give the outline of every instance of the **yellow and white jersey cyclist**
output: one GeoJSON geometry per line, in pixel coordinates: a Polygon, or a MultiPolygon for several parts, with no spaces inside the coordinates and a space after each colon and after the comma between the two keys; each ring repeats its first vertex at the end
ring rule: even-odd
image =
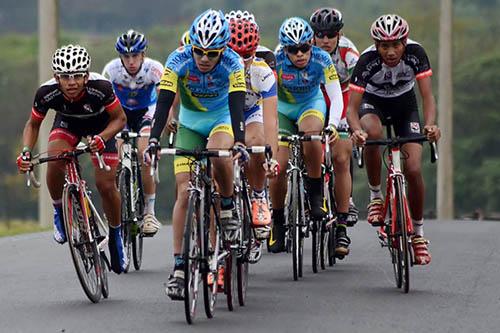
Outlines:
{"type": "MultiPolygon", "coordinates": [[[[308,134],[319,134],[325,126],[325,116],[328,109],[319,85],[324,84],[326,92],[332,102],[329,111],[329,122],[328,127],[335,129],[339,123],[343,106],[342,97],[339,80],[333,63],[329,54],[317,47],[311,45],[313,31],[310,25],[302,18],[292,17],[284,21],[279,31],[279,40],[281,47],[276,54],[277,64],[276,68],[278,80],[278,105],[279,127],[280,133],[289,135],[297,133],[297,129],[308,134]]],[[[306,182],[311,211],[311,218],[321,220],[324,216],[321,177],[321,165],[322,147],[320,141],[304,142],[304,159],[308,176],[306,182]]],[[[284,250],[284,206],[285,167],[276,180],[271,183],[271,195],[273,207],[273,217],[274,221],[272,233],[273,237],[269,242],[271,252],[279,252],[284,250]]],[[[278,156],[279,165],[287,165],[288,157],[287,145],[280,144],[278,156]]],[[[337,136],[333,135],[332,140],[336,140],[337,136]]]]}
{"type": "MultiPolygon", "coordinates": [[[[179,128],[177,134],[176,146],[185,149],[207,148],[226,149],[232,148],[238,151],[244,158],[248,159],[248,154],[244,148],[244,138],[245,132],[243,110],[246,89],[242,59],[233,51],[226,47],[230,37],[229,26],[222,12],[209,9],[198,16],[194,21],[190,29],[190,44],[179,48],[168,57],[160,84],[160,89],[148,151],[150,155],[159,149],[158,141],[167,119],[169,111],[178,89],[180,96],[179,128]]],[[[175,158],[174,165],[178,193],[173,213],[173,237],[174,271],[167,284],[167,295],[174,300],[182,300],[184,287],[182,248],[182,237],[188,201],[189,164],[186,158],[175,158]]],[[[212,159],[214,175],[221,198],[221,223],[228,240],[234,239],[240,226],[234,209],[232,163],[230,159],[224,158],[212,159]]]]}
{"type": "MultiPolygon", "coordinates": [[[[277,132],[277,102],[276,81],[274,72],[264,60],[256,57],[260,39],[259,28],[254,20],[230,18],[230,24],[231,38],[228,46],[238,53],[243,60],[245,68],[246,93],[245,106],[246,145],[253,146],[270,145],[274,153],[278,151],[277,132]]],[[[252,155],[246,171],[248,179],[252,189],[252,224],[257,239],[267,239],[269,235],[271,219],[265,192],[266,169],[269,170],[268,175],[272,176],[272,170],[273,165],[277,166],[276,162],[265,165],[265,158],[263,154],[252,155]]],[[[226,13],[226,18],[231,17],[226,13]]]]}
{"type": "MultiPolygon", "coordinates": [[[[127,117],[127,129],[142,134],[149,134],[156,106],[158,86],[163,72],[163,67],[161,63],[145,56],[148,43],[146,37],[141,33],[131,29],[117,37],[115,48],[120,57],[111,60],[104,68],[102,74],[111,81],[115,92],[121,103],[127,117]]],[[[144,191],[144,216],[141,228],[144,235],[153,236],[161,226],[155,215],[155,194],[156,186],[152,177],[143,177],[144,191]]],[[[140,137],[137,142],[141,157],[147,145],[148,137],[140,137]]],[[[143,175],[149,174],[149,168],[143,164],[143,175]]]]}

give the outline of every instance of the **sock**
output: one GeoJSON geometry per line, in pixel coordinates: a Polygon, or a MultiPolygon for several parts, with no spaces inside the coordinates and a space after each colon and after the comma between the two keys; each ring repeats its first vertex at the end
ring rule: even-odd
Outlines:
{"type": "Polygon", "coordinates": [[[347,226],[347,223],[348,213],[342,213],[338,212],[337,215],[337,226],[343,226],[343,227],[347,226]]]}
{"type": "Polygon", "coordinates": [[[284,210],[283,208],[281,209],[273,209],[273,215],[272,213],[273,222],[276,226],[277,225],[283,226],[284,224],[285,217],[284,216],[284,210]]]}
{"type": "Polygon", "coordinates": [[[221,210],[228,210],[233,209],[234,206],[232,197],[225,197],[221,196],[221,210]]]}
{"type": "Polygon", "coordinates": [[[151,194],[145,194],[144,198],[145,204],[145,212],[143,213],[148,214],[155,215],[155,209],[154,211],[155,201],[155,193],[151,194]]]}
{"type": "Polygon", "coordinates": [[[413,225],[415,234],[422,237],[424,236],[423,223],[423,219],[419,219],[421,220],[413,220],[413,225]]]}
{"type": "Polygon", "coordinates": [[[349,203],[351,206],[355,204],[354,203],[352,196],[349,198],[349,203]]]}
{"type": "Polygon", "coordinates": [[[378,185],[374,186],[370,184],[369,183],[370,195],[370,201],[374,200],[375,199],[383,199],[383,197],[381,191],[381,185],[378,185]]]}
{"type": "Polygon", "coordinates": [[[308,182],[307,180],[308,186],[308,194],[310,199],[321,197],[322,195],[322,179],[320,178],[312,178],[308,177],[308,182]]]}
{"type": "Polygon", "coordinates": [[[183,258],[181,254],[174,254],[174,271],[177,270],[182,270],[184,269],[184,265],[185,263],[183,258]]]}
{"type": "Polygon", "coordinates": [[[265,191],[264,189],[260,190],[253,189],[253,198],[258,199],[264,199],[265,197],[265,191]]]}

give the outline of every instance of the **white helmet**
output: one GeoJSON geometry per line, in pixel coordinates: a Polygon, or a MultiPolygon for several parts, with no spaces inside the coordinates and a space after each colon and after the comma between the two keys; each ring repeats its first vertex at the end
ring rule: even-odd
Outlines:
{"type": "Polygon", "coordinates": [[[71,45],[71,44],[62,47],[56,50],[53,56],[52,61],[52,68],[55,73],[65,73],[84,72],[88,71],[90,67],[91,59],[85,48],[79,45],[71,45]]]}
{"type": "Polygon", "coordinates": [[[228,13],[225,14],[225,18],[229,21],[232,19],[240,20],[239,19],[245,20],[256,23],[254,15],[249,12],[245,10],[245,11],[238,10],[236,11],[233,10],[228,13]]]}
{"type": "Polygon", "coordinates": [[[383,15],[378,18],[373,23],[370,30],[372,38],[377,41],[392,41],[404,39],[408,38],[409,32],[409,26],[406,20],[399,16],[395,14],[386,14],[388,15],[383,15]]]}

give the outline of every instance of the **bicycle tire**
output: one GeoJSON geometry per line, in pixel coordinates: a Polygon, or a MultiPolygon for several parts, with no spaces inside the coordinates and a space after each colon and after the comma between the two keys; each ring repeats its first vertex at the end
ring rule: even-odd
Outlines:
{"type": "Polygon", "coordinates": [[[66,234],[71,255],[78,278],[86,296],[94,303],[98,303],[102,295],[101,274],[101,261],[95,237],[91,243],[89,237],[89,225],[84,216],[83,209],[87,209],[82,202],[83,198],[77,186],[72,184],[65,187],[63,191],[63,211],[66,234]]]}
{"type": "Polygon", "coordinates": [[[328,263],[331,268],[336,264],[337,259],[335,251],[336,251],[336,240],[337,222],[336,213],[337,215],[336,207],[334,187],[334,175],[333,171],[329,171],[330,175],[328,185],[328,189],[327,187],[330,203],[330,207],[331,213],[334,217],[335,221],[331,225],[329,229],[328,242],[328,263]]]}
{"type": "Polygon", "coordinates": [[[303,219],[305,212],[305,207],[306,201],[304,189],[303,178],[299,178],[301,185],[298,189],[297,195],[298,199],[298,208],[299,210],[297,215],[298,235],[298,276],[303,277],[304,240],[306,236],[305,232],[309,232],[308,225],[307,227],[306,223],[310,222],[303,219]]]}
{"type": "Polygon", "coordinates": [[[135,187],[134,187],[137,192],[135,205],[136,209],[135,220],[134,226],[132,232],[132,253],[134,268],[136,271],[140,270],[142,264],[143,248],[143,243],[144,237],[140,230],[139,226],[142,222],[143,219],[145,206],[144,201],[144,192],[142,183],[142,179],[140,165],[137,161],[137,156],[134,152],[133,159],[138,163],[134,166],[135,174],[135,187]]]}
{"type": "Polygon", "coordinates": [[[233,311],[236,305],[237,291],[237,254],[235,250],[231,248],[230,242],[226,242],[225,247],[226,251],[228,251],[228,255],[225,257],[224,278],[224,291],[226,295],[227,305],[229,311],[233,311]]]}
{"type": "MultiPolygon", "coordinates": [[[[241,193],[242,197],[243,218],[242,225],[242,246],[237,261],[237,281],[238,301],[240,306],[244,306],[246,301],[248,282],[249,259],[249,255],[252,244],[253,233],[251,229],[252,218],[250,200],[248,196],[248,193],[245,188],[241,193]]],[[[244,182],[244,186],[246,186],[244,182]]]]}
{"type": "Polygon", "coordinates": [[[109,288],[107,274],[107,266],[104,253],[101,253],[101,278],[102,290],[101,288],[103,298],[105,298],[105,299],[109,297],[109,288]]]}
{"type": "Polygon", "coordinates": [[[215,305],[217,301],[219,273],[219,261],[218,259],[220,251],[219,240],[220,231],[217,222],[210,223],[210,215],[211,207],[210,191],[205,191],[204,208],[205,206],[204,212],[199,211],[200,216],[205,216],[204,226],[204,247],[202,255],[203,258],[207,258],[206,267],[203,268],[202,273],[203,285],[204,303],[205,313],[208,319],[213,318],[215,310],[215,305]],[[210,256],[209,258],[210,238],[210,227],[215,228],[214,232],[216,236],[216,244],[211,255],[211,260],[215,260],[215,268],[211,270],[210,256]],[[212,274],[212,284],[209,284],[209,274],[212,274]]]}
{"type": "Polygon", "coordinates": [[[401,255],[402,277],[402,287],[404,293],[408,293],[410,288],[410,264],[411,266],[409,250],[408,231],[408,218],[407,214],[405,197],[404,192],[404,185],[402,177],[395,177],[395,194],[396,196],[398,229],[399,229],[398,235],[399,239],[399,250],[401,255]]]}
{"type": "Polygon", "coordinates": [[[312,230],[312,267],[313,273],[318,273],[318,269],[321,265],[320,260],[321,255],[322,233],[321,227],[322,223],[322,221],[314,221],[314,226],[312,230]]]}
{"type": "Polygon", "coordinates": [[[130,171],[126,168],[121,168],[118,177],[118,186],[121,197],[121,225],[124,245],[128,263],[124,270],[124,273],[128,273],[130,266],[131,259],[132,255],[132,241],[131,230],[134,217],[133,217],[131,197],[130,188],[131,176],[130,171]]]}
{"type": "Polygon", "coordinates": [[[293,280],[297,282],[299,275],[299,227],[298,223],[299,217],[298,199],[297,176],[297,171],[293,170],[290,176],[288,183],[288,191],[290,191],[288,197],[287,207],[288,211],[287,218],[288,221],[286,223],[288,227],[291,241],[292,263],[292,270],[293,280]]]}
{"type": "Polygon", "coordinates": [[[191,193],[189,197],[188,208],[185,223],[183,247],[184,271],[184,305],[186,321],[190,324],[194,323],[198,294],[198,289],[200,280],[200,264],[199,259],[200,251],[199,246],[200,242],[199,238],[198,222],[199,216],[197,216],[199,202],[199,198],[197,194],[191,193]]]}

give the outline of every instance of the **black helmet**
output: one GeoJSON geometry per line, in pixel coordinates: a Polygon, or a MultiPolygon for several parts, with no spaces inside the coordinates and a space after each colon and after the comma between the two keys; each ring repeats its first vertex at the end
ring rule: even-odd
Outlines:
{"type": "Polygon", "coordinates": [[[344,25],[341,12],[334,8],[327,7],[323,8],[319,8],[311,15],[310,19],[310,23],[312,27],[315,32],[322,31],[333,31],[337,32],[341,30],[344,25]]]}

